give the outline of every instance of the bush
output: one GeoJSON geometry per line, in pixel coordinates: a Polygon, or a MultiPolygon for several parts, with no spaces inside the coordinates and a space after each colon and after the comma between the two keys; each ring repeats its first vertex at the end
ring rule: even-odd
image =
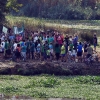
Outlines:
{"type": "Polygon", "coordinates": [[[74,82],[80,83],[83,84],[87,84],[85,83],[89,84],[100,85],[100,77],[94,76],[87,76],[87,78],[83,76],[84,77],[80,77],[74,80],[74,82]]]}
{"type": "Polygon", "coordinates": [[[12,86],[10,86],[6,87],[4,89],[4,86],[1,90],[2,92],[6,93],[10,92],[9,93],[20,91],[20,89],[16,87],[12,86]]]}
{"type": "Polygon", "coordinates": [[[89,33],[83,33],[80,35],[82,40],[84,41],[88,41],[86,42],[93,44],[93,35],[89,33]]]}
{"type": "Polygon", "coordinates": [[[48,88],[53,88],[57,85],[60,85],[60,83],[57,79],[50,77],[52,78],[48,78],[45,80],[40,81],[42,82],[42,86],[48,88]]]}

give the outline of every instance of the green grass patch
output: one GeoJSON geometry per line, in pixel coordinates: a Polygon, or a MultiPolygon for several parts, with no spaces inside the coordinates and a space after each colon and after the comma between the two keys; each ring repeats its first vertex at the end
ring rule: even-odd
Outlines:
{"type": "Polygon", "coordinates": [[[53,97],[58,98],[56,97],[62,98],[64,97],[69,98],[73,98],[80,99],[78,98],[89,100],[99,100],[100,98],[100,77],[98,76],[78,76],[74,77],[68,76],[70,77],[64,76],[53,76],[45,75],[42,75],[38,76],[6,76],[0,76],[0,93],[3,93],[7,95],[22,95],[29,96],[37,98],[39,97],[46,98],[53,97]]]}
{"type": "Polygon", "coordinates": [[[56,86],[61,84],[57,79],[52,77],[49,77],[44,79],[38,80],[32,80],[31,79],[30,84],[26,85],[25,88],[28,89],[26,88],[39,87],[50,88],[54,88],[56,86]]]}

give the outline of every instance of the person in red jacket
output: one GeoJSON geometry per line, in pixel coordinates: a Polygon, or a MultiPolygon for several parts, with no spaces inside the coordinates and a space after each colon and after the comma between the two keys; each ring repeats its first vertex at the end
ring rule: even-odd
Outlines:
{"type": "Polygon", "coordinates": [[[58,34],[57,41],[60,46],[62,46],[63,42],[63,39],[61,35],[62,34],[58,34]]]}

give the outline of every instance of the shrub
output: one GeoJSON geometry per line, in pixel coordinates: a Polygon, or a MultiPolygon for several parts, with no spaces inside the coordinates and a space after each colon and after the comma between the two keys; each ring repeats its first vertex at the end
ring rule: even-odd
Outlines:
{"type": "Polygon", "coordinates": [[[12,86],[7,86],[9,87],[2,88],[1,91],[7,93],[9,92],[10,93],[19,91],[20,89],[16,87],[12,86]]]}
{"type": "Polygon", "coordinates": [[[42,86],[45,87],[52,88],[56,86],[56,85],[60,85],[60,83],[57,79],[53,78],[48,78],[45,80],[41,80],[42,86]]]}
{"type": "Polygon", "coordinates": [[[87,78],[83,76],[84,77],[79,77],[73,81],[75,82],[83,84],[87,84],[85,83],[98,85],[100,84],[100,77],[96,76],[87,76],[87,78]]]}
{"type": "Polygon", "coordinates": [[[2,75],[6,75],[11,74],[11,69],[9,68],[1,68],[0,71],[1,76],[2,75]]]}
{"type": "Polygon", "coordinates": [[[89,33],[83,33],[80,35],[82,40],[87,41],[89,43],[93,44],[93,35],[89,33]]]}

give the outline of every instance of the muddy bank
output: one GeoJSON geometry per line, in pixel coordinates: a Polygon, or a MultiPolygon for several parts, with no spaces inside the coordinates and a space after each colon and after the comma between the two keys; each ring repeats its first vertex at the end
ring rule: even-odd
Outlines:
{"type": "Polygon", "coordinates": [[[100,75],[100,63],[94,63],[90,66],[86,65],[85,63],[81,63],[69,62],[70,63],[64,62],[33,62],[13,63],[5,62],[7,63],[0,63],[0,75],[37,75],[42,74],[61,75],[67,75],[65,76],[70,75],[100,75]]]}
{"type": "Polygon", "coordinates": [[[63,98],[36,98],[24,96],[5,96],[4,94],[0,94],[0,100],[84,100],[82,99],[75,99],[63,98]]]}

